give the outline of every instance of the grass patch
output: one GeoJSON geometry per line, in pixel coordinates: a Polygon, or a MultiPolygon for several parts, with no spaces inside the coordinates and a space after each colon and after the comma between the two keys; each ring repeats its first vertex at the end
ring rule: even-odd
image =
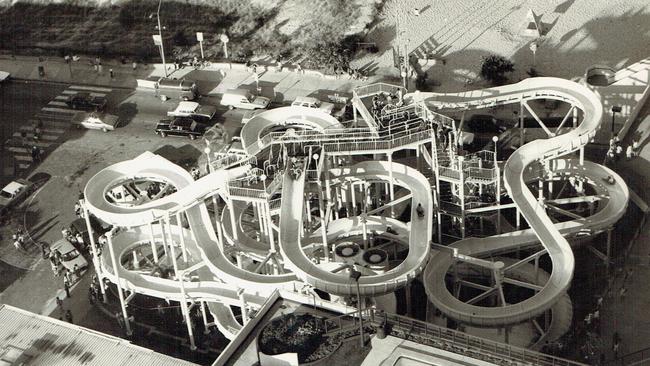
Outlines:
{"type": "MultiPolygon", "coordinates": [[[[204,32],[204,49],[206,57],[213,60],[223,58],[223,46],[218,37],[226,31],[230,39],[228,47],[231,58],[239,62],[257,56],[308,58],[304,67],[314,67],[313,63],[334,62],[318,55],[310,65],[309,55],[321,53],[324,46],[330,52],[353,53],[349,48],[342,49],[340,45],[350,32],[362,33],[369,20],[367,14],[374,14],[382,0],[369,1],[323,0],[270,0],[266,1],[214,0],[175,1],[165,0],[160,12],[166,51],[172,57],[190,57],[201,55],[195,32],[204,32]]],[[[9,7],[0,8],[0,48],[18,53],[40,49],[43,53],[64,55],[72,53],[107,56],[128,56],[154,62],[159,56],[151,36],[156,32],[158,0],[129,0],[118,5],[86,6],[87,2],[79,0],[69,0],[62,3],[19,2],[9,7]]]]}

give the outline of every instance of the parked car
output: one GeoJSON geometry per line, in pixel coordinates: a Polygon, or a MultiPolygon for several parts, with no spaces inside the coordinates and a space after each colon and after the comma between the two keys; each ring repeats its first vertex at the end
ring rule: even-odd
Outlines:
{"type": "Polygon", "coordinates": [[[207,105],[202,105],[196,102],[182,101],[178,105],[174,110],[166,112],[169,117],[189,117],[200,123],[207,123],[211,121],[214,117],[216,113],[217,109],[215,106],[207,105]]]}
{"type": "Polygon", "coordinates": [[[332,114],[334,107],[334,103],[324,102],[312,97],[307,97],[299,96],[292,102],[291,106],[299,106],[318,109],[328,114],[332,114]]]}
{"type": "Polygon", "coordinates": [[[9,79],[10,75],[10,72],[0,71],[0,83],[4,82],[5,80],[9,79]]]}
{"type": "Polygon", "coordinates": [[[0,192],[0,217],[5,215],[12,207],[16,205],[23,200],[32,192],[34,187],[33,183],[23,179],[18,179],[11,182],[4,187],[0,192]]]}
{"type": "Polygon", "coordinates": [[[207,127],[207,126],[197,122],[188,117],[178,117],[172,120],[161,120],[157,125],[155,131],[158,134],[162,137],[165,137],[169,135],[176,136],[186,136],[193,140],[203,135],[207,127]]]}
{"type": "Polygon", "coordinates": [[[254,109],[264,109],[268,107],[270,103],[270,99],[262,96],[253,96],[249,90],[245,89],[231,89],[226,91],[223,95],[220,103],[230,109],[236,108],[253,110],[254,109]]]}
{"type": "MultiPolygon", "coordinates": [[[[74,237],[76,242],[76,235],[81,234],[84,243],[78,243],[77,249],[83,250],[87,250],[90,245],[90,238],[86,223],[85,218],[78,218],[71,222],[69,227],[69,231],[72,237],[74,237]]],[[[90,215],[90,219],[91,225],[93,229],[93,238],[97,244],[99,237],[107,231],[95,216],[90,215]]]]}
{"type": "Polygon", "coordinates": [[[61,262],[64,268],[65,268],[69,271],[73,271],[76,264],[80,271],[88,267],[88,263],[78,250],[66,239],[60,239],[50,246],[51,254],[57,251],[61,253],[61,262]]]}
{"type": "Polygon", "coordinates": [[[83,128],[97,130],[102,130],[103,132],[112,131],[119,125],[119,120],[118,116],[108,114],[88,113],[80,112],[74,115],[71,122],[78,128],[83,128]]]}
{"type": "Polygon", "coordinates": [[[103,111],[108,103],[106,97],[94,96],[87,92],[80,92],[75,94],[70,95],[66,101],[66,104],[73,109],[83,110],[90,111],[103,111]]]}

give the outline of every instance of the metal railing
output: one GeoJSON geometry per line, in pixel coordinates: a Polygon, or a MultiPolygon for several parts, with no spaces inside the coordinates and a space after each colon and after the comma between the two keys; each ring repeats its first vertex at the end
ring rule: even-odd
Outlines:
{"type": "Polygon", "coordinates": [[[438,172],[439,176],[457,180],[460,180],[460,172],[459,170],[448,167],[444,167],[440,166],[438,169],[438,172]]]}
{"type": "Polygon", "coordinates": [[[471,167],[467,169],[466,168],[465,172],[467,179],[478,179],[491,181],[497,179],[497,173],[496,169],[492,168],[487,168],[471,167]]]}
{"type": "Polygon", "coordinates": [[[267,199],[268,197],[267,193],[263,190],[251,188],[239,187],[229,185],[228,188],[229,195],[232,197],[250,198],[259,199],[267,199]]]}
{"type": "Polygon", "coordinates": [[[470,335],[458,331],[445,328],[429,323],[394,314],[385,313],[381,311],[372,309],[369,320],[378,326],[388,324],[391,328],[391,335],[425,344],[448,351],[499,364],[510,365],[514,362],[524,365],[557,366],[563,365],[570,366],[585,365],[580,363],[525,349],[470,335]]]}
{"type": "Polygon", "coordinates": [[[405,90],[400,86],[391,84],[383,83],[376,83],[357,87],[353,91],[353,95],[359,98],[362,98],[384,92],[388,93],[392,93],[396,92],[401,89],[402,89],[403,94],[405,90]]]}
{"type": "Polygon", "coordinates": [[[395,149],[407,145],[431,139],[431,132],[427,130],[414,133],[406,133],[406,135],[390,139],[375,139],[367,141],[346,142],[334,143],[327,143],[323,145],[324,151],[327,153],[340,152],[363,151],[386,150],[395,149]]]}
{"type": "Polygon", "coordinates": [[[610,366],[618,366],[645,365],[644,361],[650,360],[650,348],[646,348],[622,356],[617,359],[608,361],[603,365],[610,366]]]}
{"type": "Polygon", "coordinates": [[[222,169],[228,168],[234,165],[242,165],[247,164],[256,165],[257,163],[256,157],[247,155],[239,154],[231,154],[226,156],[212,162],[211,163],[213,170],[222,169]]]}

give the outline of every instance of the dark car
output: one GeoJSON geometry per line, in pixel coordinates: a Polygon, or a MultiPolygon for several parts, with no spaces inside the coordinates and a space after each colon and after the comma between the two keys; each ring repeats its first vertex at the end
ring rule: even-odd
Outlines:
{"type": "Polygon", "coordinates": [[[77,110],[94,111],[103,111],[107,104],[107,98],[98,96],[93,96],[87,92],[81,92],[69,96],[66,104],[73,109],[77,110]]]}
{"type": "Polygon", "coordinates": [[[162,120],[157,124],[155,132],[162,137],[165,137],[169,135],[174,136],[186,136],[193,140],[203,135],[207,126],[197,122],[191,118],[187,117],[180,117],[172,120],[162,120]]]}
{"type": "MultiPolygon", "coordinates": [[[[75,238],[77,234],[81,234],[83,243],[76,243],[76,239],[74,240],[69,240],[74,244],[78,244],[77,249],[86,250],[90,244],[90,239],[89,234],[86,223],[85,218],[79,218],[71,222],[69,229],[71,236],[75,238]]],[[[93,229],[93,237],[96,243],[101,235],[108,231],[97,218],[91,215],[90,218],[90,222],[93,229]]]]}

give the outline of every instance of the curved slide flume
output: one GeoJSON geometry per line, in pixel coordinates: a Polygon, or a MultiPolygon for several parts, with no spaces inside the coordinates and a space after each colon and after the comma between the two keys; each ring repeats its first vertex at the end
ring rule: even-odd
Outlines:
{"type": "MultiPolygon", "coordinates": [[[[607,167],[588,161],[581,165],[578,160],[565,160],[560,159],[552,161],[552,169],[555,175],[587,179],[594,189],[597,196],[603,197],[595,214],[580,220],[567,221],[553,224],[553,228],[564,237],[578,234],[584,230],[598,231],[610,227],[624,215],[629,197],[629,191],[621,177],[607,167]],[[611,185],[603,181],[606,176],[612,176],[616,183],[611,185]]],[[[434,305],[450,317],[457,319],[471,319],[466,322],[475,325],[499,325],[516,323],[527,317],[531,318],[538,314],[538,309],[553,305],[554,301],[535,296],[521,303],[500,308],[487,308],[463,303],[450,294],[445,285],[445,276],[454,261],[448,254],[436,253],[429,262],[424,272],[424,282],[426,291],[434,305]],[[537,308],[527,305],[528,312],[519,305],[527,301],[537,303],[537,308]],[[461,317],[465,314],[472,314],[472,317],[461,317]]],[[[539,239],[534,228],[483,238],[468,238],[451,244],[463,254],[478,257],[492,256],[518,249],[525,249],[539,245],[539,239]]],[[[525,182],[530,182],[544,175],[537,169],[527,169],[523,174],[525,182]]]]}
{"type": "MultiPolygon", "coordinates": [[[[496,308],[483,308],[461,302],[451,296],[444,285],[444,273],[433,282],[425,281],[428,294],[436,306],[448,316],[465,323],[482,326],[496,326],[524,321],[542,313],[553,305],[563,295],[570,285],[574,269],[574,258],[570,245],[547,215],[544,204],[538,201],[528,189],[524,176],[526,170],[534,163],[545,161],[573,152],[585,145],[593,138],[601,122],[603,111],[600,99],[594,92],[579,84],[563,79],[542,77],[544,78],[531,78],[512,85],[462,93],[448,94],[420,93],[420,97],[429,105],[441,109],[471,109],[502,104],[517,103],[524,99],[554,99],[568,102],[583,111],[583,120],[578,127],[565,134],[547,139],[533,141],[516,150],[507,161],[504,168],[504,178],[505,186],[517,207],[529,224],[537,238],[548,252],[552,261],[553,269],[548,282],[536,295],[519,303],[496,308]]],[[[463,245],[464,248],[477,247],[488,249],[486,243],[476,239],[467,239],[475,243],[463,245]]],[[[438,258],[450,255],[442,253],[435,253],[433,263],[437,263],[438,258]]],[[[518,244],[515,238],[511,245],[515,248],[518,244]]],[[[431,267],[435,271],[435,265],[431,263],[431,267]]]]}
{"type": "MultiPolygon", "coordinates": [[[[433,200],[428,180],[418,171],[403,164],[373,161],[359,163],[349,168],[332,169],[330,173],[335,176],[334,182],[348,178],[389,181],[391,172],[395,183],[409,189],[413,196],[412,201],[408,256],[400,265],[382,274],[362,276],[359,281],[359,291],[361,295],[376,296],[392,292],[404,286],[422,271],[429,256],[432,227],[433,200]],[[424,217],[420,218],[416,211],[418,202],[424,207],[424,217]]],[[[298,278],[320,290],[337,295],[355,295],[357,290],[356,284],[347,274],[330,272],[313,263],[304,253],[301,243],[303,223],[303,194],[305,183],[305,172],[295,179],[286,170],[282,193],[280,224],[280,247],[286,266],[292,270],[298,278]]],[[[357,220],[356,226],[361,227],[361,219],[357,217],[350,220],[357,220]]],[[[370,216],[368,220],[375,219],[370,216]]]]}

